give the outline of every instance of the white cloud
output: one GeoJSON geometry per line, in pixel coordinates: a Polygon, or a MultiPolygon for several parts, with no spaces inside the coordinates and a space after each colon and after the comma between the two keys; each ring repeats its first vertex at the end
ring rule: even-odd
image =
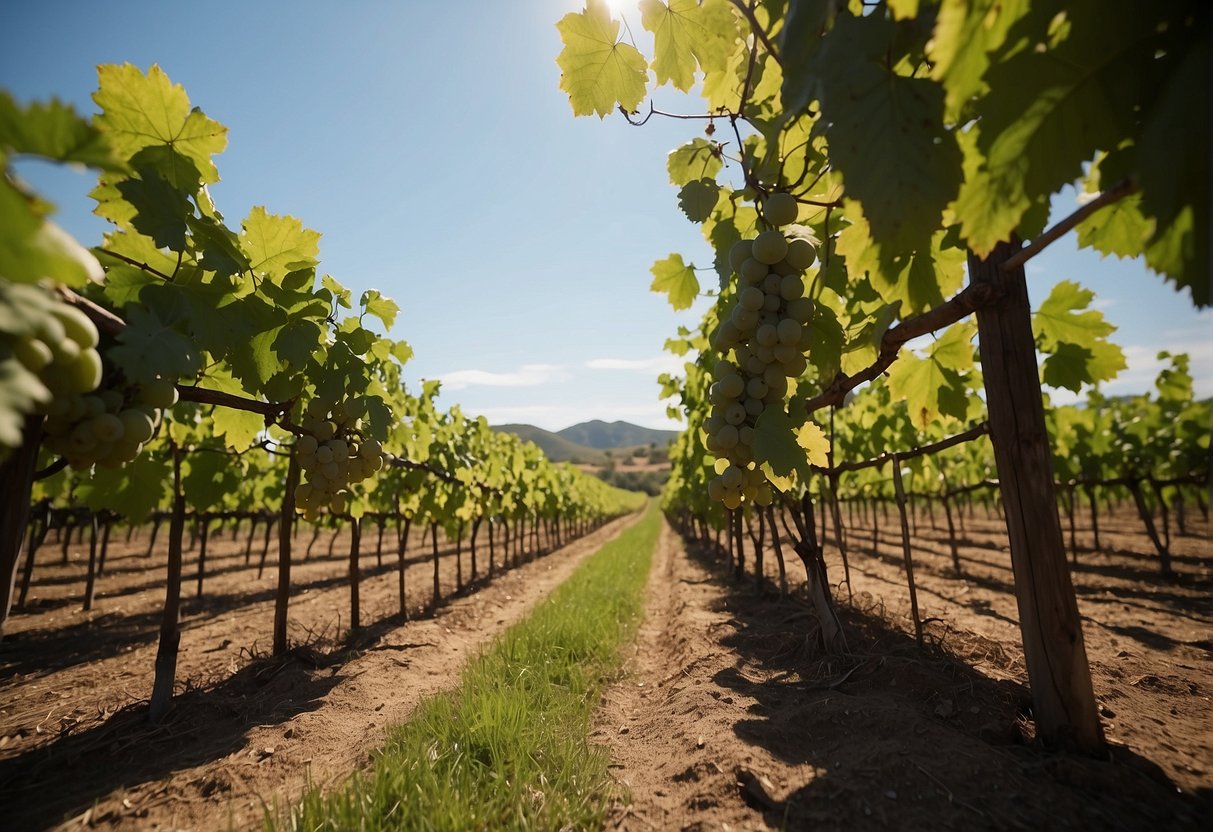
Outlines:
{"type": "Polygon", "coordinates": [[[569,377],[563,366],[546,364],[528,364],[513,372],[495,372],[475,369],[461,370],[439,375],[438,379],[446,391],[460,390],[475,386],[504,387],[517,387],[536,386],[564,380],[569,377]]]}
{"type": "Polygon", "coordinates": [[[641,359],[597,358],[586,362],[586,368],[601,370],[615,370],[634,371],[648,373],[661,373],[665,372],[681,374],[683,370],[684,360],[676,356],[666,354],[652,358],[641,359]]]}
{"type": "Polygon", "coordinates": [[[1173,354],[1187,353],[1190,359],[1190,372],[1193,378],[1195,394],[1199,399],[1213,394],[1213,340],[1206,336],[1202,339],[1164,342],[1155,346],[1131,345],[1123,347],[1127,366],[1116,379],[1105,385],[1104,392],[1111,395],[1140,393],[1150,391],[1160,370],[1169,365],[1169,360],[1157,358],[1159,351],[1167,351],[1173,354]]]}

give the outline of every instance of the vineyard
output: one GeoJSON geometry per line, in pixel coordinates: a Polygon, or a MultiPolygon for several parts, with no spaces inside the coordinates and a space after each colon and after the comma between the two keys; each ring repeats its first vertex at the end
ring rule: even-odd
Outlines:
{"type": "Polygon", "coordinates": [[[232,223],[212,196],[228,134],[157,66],[100,65],[91,117],[58,100],[25,102],[0,89],[0,794],[12,828],[591,828],[1202,828],[1211,820],[1211,406],[1190,355],[1162,351],[1151,390],[1115,397],[1102,391],[1128,364],[1100,307],[1099,275],[1064,280],[1030,301],[1027,265],[1063,236],[1107,256],[1138,258],[1201,309],[1209,305],[1210,10],[1206,3],[766,0],[643,0],[637,10],[593,0],[558,20],[560,87],[576,116],[610,117],[632,133],[670,122],[688,131],[666,162],[679,207],[712,250],[707,268],[672,253],[652,265],[652,288],[676,310],[705,310],[665,342],[682,367],[657,378],[669,418],[682,423],[661,497],[619,489],[440,399],[439,381],[406,382],[411,345],[393,337],[401,307],[382,290],[352,291],[320,267],[318,232],[258,205],[232,223]],[[53,206],[17,173],[29,161],[92,171],[94,212],[109,228],[100,241],[78,241],[52,221],[53,206]],[[1056,195],[1073,186],[1083,197],[1061,217],[1056,195]],[[658,107],[665,92],[692,110],[658,107]]]}

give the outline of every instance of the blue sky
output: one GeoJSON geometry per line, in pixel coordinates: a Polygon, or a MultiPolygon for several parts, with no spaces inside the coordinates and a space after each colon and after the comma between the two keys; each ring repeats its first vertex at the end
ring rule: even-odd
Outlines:
{"type": "MultiPolygon", "coordinates": [[[[658,372],[679,366],[661,347],[679,324],[694,325],[698,314],[671,312],[663,297],[648,292],[651,263],[675,251],[700,264],[712,259],[695,226],[683,219],[665,172],[666,153],[696,135],[696,123],[655,120],[635,129],[618,117],[574,119],[558,84],[556,19],[581,7],[580,0],[416,3],[268,3],[62,2],[8,3],[0,13],[0,84],[24,100],[57,96],[90,113],[98,63],[159,64],[207,114],[230,127],[229,148],[217,161],[223,181],[211,191],[227,218],[237,222],[254,204],[295,216],[321,233],[322,268],[356,290],[379,288],[403,307],[392,335],[408,340],[417,352],[407,375],[444,380],[443,403],[488,416],[492,422],[525,421],[554,430],[593,417],[669,428],[654,380],[658,372]]],[[[1077,251],[1071,235],[1029,265],[1030,293],[1039,301],[1059,279],[1074,279],[1094,290],[1130,360],[1129,368],[1107,392],[1140,392],[1152,382],[1159,348],[1192,352],[1199,392],[1213,395],[1213,314],[1202,314],[1140,265],[1077,251]]],[[[88,245],[96,242],[105,225],[91,215],[87,175],[28,164],[21,172],[60,206],[59,222],[88,245]]],[[[659,106],[681,111],[696,106],[664,88],[656,94],[659,106]]],[[[1067,211],[1074,197],[1063,194],[1054,208],[1067,211]]]]}

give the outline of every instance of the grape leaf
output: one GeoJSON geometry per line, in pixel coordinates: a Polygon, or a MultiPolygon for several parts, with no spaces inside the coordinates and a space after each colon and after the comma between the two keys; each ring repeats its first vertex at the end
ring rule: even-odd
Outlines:
{"type": "Polygon", "coordinates": [[[174,85],[159,66],[153,65],[146,75],[132,64],[98,66],[99,88],[93,97],[101,112],[94,121],[103,132],[120,157],[129,159],[143,148],[155,145],[168,145],[191,161],[206,184],[217,183],[219,176],[211,157],[225,149],[227,129],[190,106],[188,97],[181,85],[174,85]]]}
{"type": "Polygon", "coordinates": [[[961,180],[961,156],[955,136],[943,127],[943,90],[936,82],[898,75],[885,68],[886,54],[897,27],[875,14],[861,18],[841,16],[824,40],[814,60],[811,82],[823,114],[818,127],[828,140],[831,160],[840,171],[848,194],[861,203],[875,241],[903,250],[929,247],[930,236],[940,227],[943,209],[954,199],[961,180]]]}
{"type": "Polygon", "coordinates": [[[1095,212],[1077,226],[1078,244],[1083,247],[1091,247],[1105,255],[1109,254],[1124,258],[1140,255],[1153,231],[1154,223],[1144,217],[1141,211],[1141,194],[1133,194],[1095,212]]]}
{"type": "Polygon", "coordinates": [[[679,196],[679,206],[691,222],[701,223],[709,217],[716,205],[720,195],[720,189],[714,180],[706,179],[690,181],[680,189],[679,196]]]}
{"type": "Polygon", "coordinates": [[[215,435],[223,437],[227,446],[236,449],[244,449],[250,447],[265,427],[264,417],[248,411],[226,407],[217,407],[213,409],[212,418],[215,435]]]}
{"type": "Polygon", "coordinates": [[[943,83],[949,113],[956,113],[964,103],[984,89],[983,77],[990,63],[990,54],[1002,46],[1010,29],[1028,11],[1028,0],[942,0],[929,50],[932,61],[932,77],[943,83]]]}
{"type": "Polygon", "coordinates": [[[92,280],[100,281],[104,274],[95,257],[58,226],[41,215],[32,201],[10,184],[6,176],[0,179],[0,278],[21,283],[31,283],[49,278],[69,286],[78,287],[92,280]]]}
{"type": "Polygon", "coordinates": [[[203,512],[220,507],[226,494],[240,493],[242,483],[241,470],[232,457],[215,449],[210,451],[199,448],[187,455],[182,464],[182,489],[188,505],[197,511],[203,512]]]}
{"type": "Polygon", "coordinates": [[[151,238],[157,247],[183,252],[186,247],[187,219],[193,212],[187,197],[181,192],[150,169],[140,169],[138,178],[127,178],[117,183],[115,189],[135,211],[129,222],[136,231],[151,238]]]}
{"type": "Polygon", "coordinates": [[[652,66],[658,86],[668,82],[684,92],[692,88],[697,63],[705,72],[722,69],[726,66],[736,34],[733,14],[725,0],[670,0],[668,5],[660,0],[641,0],[640,5],[642,27],[655,35],[652,66]]]}
{"type": "Polygon", "coordinates": [[[49,390],[12,355],[7,344],[0,343],[0,447],[15,448],[21,445],[25,415],[33,411],[36,406],[48,404],[52,397],[49,390]]]}
{"type": "Polygon", "coordinates": [[[317,265],[320,233],[304,228],[301,222],[294,217],[269,214],[264,207],[255,206],[242,224],[242,232],[239,239],[241,248],[248,257],[252,269],[268,277],[275,282],[280,282],[289,272],[317,265]]]}
{"type": "MultiPolygon", "coordinates": [[[[200,356],[193,340],[183,334],[174,327],[171,320],[163,320],[149,308],[137,304],[126,308],[126,326],[117,337],[117,344],[109,349],[109,356],[122,370],[127,379],[135,383],[149,383],[159,377],[173,380],[192,375],[200,368],[200,356]]],[[[173,319],[180,319],[181,315],[172,315],[173,319]]]]}
{"type": "Polygon", "coordinates": [[[789,113],[799,114],[808,108],[810,102],[815,96],[814,88],[815,60],[825,26],[833,15],[833,2],[829,0],[789,0],[788,7],[780,37],[781,56],[783,60],[783,83],[781,93],[783,108],[789,113]]]}
{"type": "Polygon", "coordinates": [[[387,329],[391,328],[400,310],[399,305],[392,299],[384,296],[376,290],[369,290],[363,293],[360,302],[366,313],[374,316],[380,320],[387,329]]]}
{"type": "Polygon", "coordinates": [[[83,504],[95,510],[108,509],[117,512],[133,523],[140,523],[147,519],[151,512],[165,503],[169,495],[169,484],[172,480],[172,472],[169,460],[161,454],[144,453],[120,469],[109,469],[98,466],[77,485],[76,495],[83,504]]]}
{"type": "Polygon", "coordinates": [[[772,406],[765,409],[755,422],[753,444],[754,458],[759,464],[766,463],[777,477],[786,477],[794,471],[805,481],[811,472],[810,464],[825,464],[824,448],[821,443],[825,436],[811,423],[799,426],[782,407],[772,406]],[[810,454],[820,461],[816,463],[810,462],[810,454]]]}
{"type": "Polygon", "coordinates": [[[999,242],[1009,239],[1029,205],[1082,175],[1082,164],[1092,159],[1097,150],[1115,148],[1136,120],[1135,111],[1143,93],[1143,81],[1149,76],[1155,47],[1150,34],[1156,27],[1162,6],[1126,0],[1086,0],[1067,4],[1064,28],[1050,31],[1055,24],[1052,9],[1035,9],[1015,27],[1015,34],[1050,42],[1047,48],[1014,49],[1009,36],[1010,56],[992,63],[985,76],[990,91],[976,102],[981,121],[978,148],[983,157],[984,182],[967,182],[957,209],[971,249],[983,257],[999,242]],[[1000,206],[997,216],[989,216],[990,205],[1000,206]]]}
{"type": "Polygon", "coordinates": [[[1092,384],[1112,379],[1127,366],[1123,353],[1117,345],[1101,340],[1082,345],[1068,342],[1061,342],[1055,345],[1042,364],[1041,373],[1042,382],[1048,386],[1065,388],[1078,393],[1084,384],[1092,384]]]}
{"type": "Polygon", "coordinates": [[[595,114],[604,119],[617,105],[634,112],[646,94],[647,62],[635,47],[618,41],[619,22],[613,19],[605,2],[601,0],[588,0],[583,12],[566,14],[557,24],[564,47],[556,59],[561,71],[560,88],[568,94],[575,116],[595,114]]]}
{"type": "Polygon", "coordinates": [[[681,255],[674,253],[665,259],[655,262],[651,269],[654,279],[650,287],[651,291],[667,294],[671,305],[675,310],[688,309],[699,294],[700,286],[692,265],[685,264],[681,255]]]}
{"type": "Polygon", "coordinates": [[[49,102],[33,102],[21,108],[7,91],[0,90],[0,148],[12,153],[36,154],[56,161],[82,164],[102,170],[119,171],[124,167],[100,131],[79,115],[71,105],[53,99],[49,102]]]}
{"type": "Polygon", "coordinates": [[[723,165],[719,145],[698,137],[670,152],[666,162],[671,185],[682,186],[696,179],[713,180],[720,171],[723,165]]]}

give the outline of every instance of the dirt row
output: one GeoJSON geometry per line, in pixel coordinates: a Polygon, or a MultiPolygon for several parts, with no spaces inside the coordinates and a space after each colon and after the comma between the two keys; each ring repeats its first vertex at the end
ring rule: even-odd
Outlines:
{"type": "MultiPolygon", "coordinates": [[[[239,829],[259,825],[265,804],[292,799],[307,781],[330,784],[366,761],[389,723],[403,720],[425,695],[454,686],[467,659],[562,582],[582,559],[632,520],[625,517],[563,548],[456,594],[456,560],[443,542],[439,577],[446,602],[426,617],[401,623],[394,552],[377,565],[374,540],[363,539],[361,600],[364,628],[349,636],[348,537],[319,540],[311,559],[293,565],[294,595],[290,612],[291,654],[279,660],[268,656],[277,574],[271,562],[258,578],[256,551],[247,565],[244,541],[227,536],[210,542],[204,595],[194,597],[197,550],[188,557],[177,692],[170,715],[157,727],[145,722],[163,595],[163,552],[148,557],[146,540],[115,539],[93,612],[79,609],[87,549],[72,544],[66,565],[54,551],[37,570],[26,611],[15,616],[0,649],[0,817],[5,830],[87,826],[122,829],[239,829]]],[[[420,614],[429,603],[433,574],[428,540],[416,532],[407,550],[406,591],[410,612],[420,614]]],[[[488,556],[482,541],[479,567],[482,579],[488,556]]],[[[466,580],[470,566],[465,549],[463,569],[466,580]]]]}
{"type": "MultiPolygon", "coordinates": [[[[1163,580],[1136,517],[1125,513],[1101,522],[1102,553],[1091,552],[1089,535],[1079,531],[1079,562],[1072,568],[1101,715],[1112,753],[1106,761],[1046,754],[1032,744],[1031,702],[1022,656],[1005,532],[996,517],[969,517],[961,543],[962,576],[954,575],[946,532],[917,517],[913,558],[926,637],[922,648],[914,642],[900,539],[892,522],[879,523],[874,550],[871,524],[849,529],[851,592],[841,583],[845,572],[832,538],[827,543],[829,570],[846,629],[850,655],[826,659],[816,647],[814,618],[798,595],[780,601],[769,579],[758,592],[750,578],[739,585],[726,578],[723,552],[709,542],[685,543],[670,529],[663,538],[649,591],[648,614],[623,680],[609,689],[593,737],[611,747],[617,779],[629,797],[616,800],[608,827],[628,830],[863,829],[1208,829],[1213,821],[1213,643],[1213,553],[1206,524],[1172,540],[1177,577],[1163,580]]],[[[803,571],[791,553],[790,578],[803,580],[803,571]]],[[[775,576],[773,552],[765,556],[768,579],[775,576]]]]}

